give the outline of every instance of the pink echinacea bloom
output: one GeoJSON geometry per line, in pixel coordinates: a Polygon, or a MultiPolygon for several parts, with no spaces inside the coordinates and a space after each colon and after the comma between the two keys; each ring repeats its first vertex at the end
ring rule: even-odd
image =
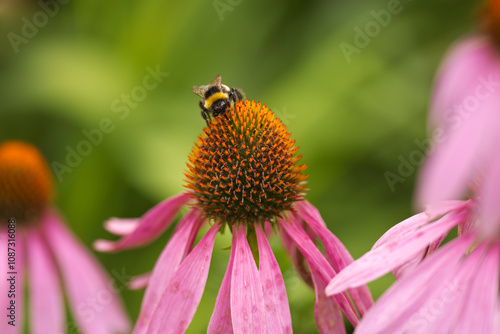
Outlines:
{"type": "Polygon", "coordinates": [[[373,304],[367,286],[361,286],[328,298],[323,291],[326,285],[336,273],[352,262],[352,258],[344,246],[327,228],[317,209],[303,198],[305,189],[305,165],[296,165],[302,156],[295,156],[298,149],[284,126],[266,106],[247,100],[236,104],[235,108],[213,119],[200,136],[189,158],[186,185],[187,193],[170,198],[154,207],[139,219],[112,219],[105,223],[106,229],[123,237],[115,242],[100,240],[95,245],[100,251],[119,251],[148,244],[168,228],[181,207],[190,205],[189,211],[180,221],[150,275],[140,276],[138,285],[147,284],[141,310],[133,333],[183,333],[189,327],[204,291],[216,235],[225,228],[233,234],[228,266],[220,287],[211,319],[207,328],[207,333],[292,333],[292,325],[287,295],[281,271],[267,239],[275,231],[281,236],[296,268],[300,268],[301,275],[314,287],[316,293],[315,310],[316,322],[320,333],[346,333],[342,314],[356,327],[361,315],[373,304]],[[197,235],[203,225],[211,226],[198,244],[193,245],[197,235]],[[314,243],[319,240],[324,244],[324,255],[314,243]]]}
{"type": "Polygon", "coordinates": [[[0,241],[2,278],[0,282],[2,317],[0,324],[0,333],[9,334],[22,333],[25,319],[25,309],[30,310],[28,319],[30,334],[63,333],[76,330],[85,334],[96,334],[125,333],[130,330],[130,324],[117,295],[116,287],[92,254],[79,242],[66,226],[51,204],[53,193],[53,180],[46,162],[38,150],[31,145],[18,141],[9,141],[0,144],[0,218],[2,223],[0,229],[0,241]],[[76,323],[67,323],[64,298],[66,298],[76,323]],[[27,283],[29,296],[28,305],[24,305],[24,287],[27,283]]]}
{"type": "Polygon", "coordinates": [[[416,198],[419,207],[424,207],[424,211],[396,225],[383,235],[371,250],[342,271],[330,282],[326,290],[328,296],[373,280],[391,271],[395,274],[397,281],[375,304],[363,318],[355,333],[500,333],[500,150],[500,37],[500,1],[491,1],[485,19],[486,34],[469,37],[454,47],[444,61],[437,79],[430,115],[432,134],[432,147],[421,171],[416,198]],[[458,226],[458,236],[440,248],[443,240],[454,226],[458,226]]]}

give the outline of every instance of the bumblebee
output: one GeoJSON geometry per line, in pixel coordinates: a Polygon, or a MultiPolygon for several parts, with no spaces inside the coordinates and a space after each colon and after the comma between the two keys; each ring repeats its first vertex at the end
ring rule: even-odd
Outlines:
{"type": "Polygon", "coordinates": [[[217,75],[209,85],[197,86],[192,86],[192,91],[196,94],[200,96],[203,100],[198,103],[201,109],[201,114],[208,126],[212,116],[215,117],[222,115],[232,107],[234,108],[235,103],[244,99],[244,93],[240,90],[235,88],[231,88],[221,83],[221,75],[217,75]]]}

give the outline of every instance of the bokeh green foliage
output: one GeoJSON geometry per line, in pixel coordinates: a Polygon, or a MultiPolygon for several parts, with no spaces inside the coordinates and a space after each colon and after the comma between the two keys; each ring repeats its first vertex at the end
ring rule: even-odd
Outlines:
{"type": "MultiPolygon", "coordinates": [[[[401,11],[348,62],[341,49],[341,43],[354,44],[356,26],[363,30],[374,17],[370,12],[384,10],[394,0],[360,1],[163,1],[159,0],[121,1],[75,0],[60,6],[58,13],[15,53],[7,37],[10,32],[21,34],[24,16],[29,19],[42,8],[36,1],[12,2],[1,7],[0,82],[0,140],[21,139],[34,143],[42,150],[49,162],[65,163],[68,146],[74,149],[85,138],[81,131],[98,128],[102,119],[109,118],[114,126],[72,172],[64,173],[61,183],[56,179],[57,192],[56,205],[77,235],[90,247],[95,238],[112,238],[102,227],[102,222],[110,217],[138,217],[162,199],[182,191],[186,158],[204,125],[191,85],[207,84],[217,73],[227,85],[242,88],[250,99],[261,101],[282,117],[298,144],[310,177],[308,200],[318,207],[330,229],[343,241],[355,258],[366,252],[389,227],[412,214],[412,194],[418,172],[414,171],[391,189],[384,176],[387,171],[397,174],[401,161],[419,149],[414,140],[426,139],[426,115],[434,77],[440,61],[451,43],[474,29],[475,3],[467,1],[400,1],[401,11]],[[111,108],[112,103],[141,83],[150,66],[170,74],[122,119],[111,108]],[[222,4],[231,8],[220,15],[215,8],[222,4]]],[[[295,333],[315,333],[316,329],[313,316],[314,293],[295,276],[279,240],[273,240],[273,248],[284,273],[288,290],[295,333]]],[[[230,234],[218,238],[205,295],[189,331],[195,333],[205,331],[227,262],[230,234]]],[[[149,271],[168,239],[169,231],[151,246],[115,254],[96,254],[106,268],[134,275],[149,271]]],[[[133,320],[138,316],[142,292],[124,290],[123,295],[127,309],[133,320]]],[[[374,296],[379,296],[394,279],[390,275],[370,285],[374,296]]]]}

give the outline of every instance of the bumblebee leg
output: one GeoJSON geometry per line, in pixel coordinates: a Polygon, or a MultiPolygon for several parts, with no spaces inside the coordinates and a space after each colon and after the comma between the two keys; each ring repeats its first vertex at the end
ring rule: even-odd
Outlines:
{"type": "Polygon", "coordinates": [[[207,126],[209,125],[209,115],[204,109],[203,111],[202,109],[201,114],[203,118],[206,122],[207,126]]]}
{"type": "Polygon", "coordinates": [[[231,88],[229,95],[230,99],[235,102],[237,102],[243,100],[243,96],[241,92],[237,89],[233,88],[231,88]]]}
{"type": "Polygon", "coordinates": [[[232,87],[228,95],[228,99],[232,102],[230,103],[233,104],[237,101],[236,99],[237,97],[235,93],[235,89],[233,88],[232,87]]]}
{"type": "Polygon", "coordinates": [[[199,105],[201,109],[201,114],[204,120],[206,121],[208,127],[209,123],[210,115],[208,110],[204,107],[203,103],[200,100],[199,105]]]}

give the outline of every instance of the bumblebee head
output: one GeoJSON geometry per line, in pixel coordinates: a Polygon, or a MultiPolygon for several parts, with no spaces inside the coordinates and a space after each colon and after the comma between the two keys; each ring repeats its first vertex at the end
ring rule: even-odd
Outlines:
{"type": "Polygon", "coordinates": [[[217,75],[212,81],[209,85],[195,86],[192,87],[192,91],[203,99],[203,104],[204,108],[209,109],[216,102],[222,100],[228,100],[230,88],[225,85],[221,84],[221,75],[217,75]]]}

